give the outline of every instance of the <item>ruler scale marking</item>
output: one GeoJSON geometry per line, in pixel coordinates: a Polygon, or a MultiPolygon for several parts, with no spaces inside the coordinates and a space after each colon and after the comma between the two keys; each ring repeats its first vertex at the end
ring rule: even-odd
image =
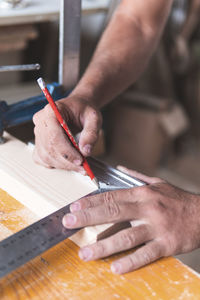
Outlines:
{"type": "Polygon", "coordinates": [[[4,276],[13,270],[29,261],[55,245],[59,243],[75,233],[81,229],[67,229],[63,227],[62,223],[62,219],[65,214],[69,212],[69,205],[65,207],[52,214],[29,226],[4,240],[0,244],[0,277],[4,276]]]}

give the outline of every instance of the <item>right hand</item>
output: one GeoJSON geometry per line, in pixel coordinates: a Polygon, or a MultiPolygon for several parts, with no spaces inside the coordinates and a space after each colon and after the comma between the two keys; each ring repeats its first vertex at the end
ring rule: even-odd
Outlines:
{"type": "MultiPolygon", "coordinates": [[[[83,158],[71,143],[61,126],[57,120],[53,111],[49,104],[33,116],[33,121],[35,125],[34,134],[35,132],[35,143],[34,158],[35,162],[49,168],[54,168],[72,170],[85,174],[85,171],[82,166],[83,158]]],[[[62,116],[74,134],[81,132],[79,142],[79,147],[82,154],[87,157],[91,154],[92,149],[98,138],[100,127],[101,129],[102,120],[101,113],[93,106],[89,102],[74,96],[70,96],[56,102],[58,108],[62,116]]]]}
{"type": "Polygon", "coordinates": [[[81,249],[79,253],[80,258],[85,261],[89,261],[107,257],[126,250],[132,250],[129,254],[112,263],[111,269],[114,273],[121,274],[129,272],[140,268],[160,258],[188,252],[200,247],[200,196],[185,191],[171,185],[161,179],[147,176],[120,166],[119,169],[124,172],[147,183],[147,185],[128,189],[112,191],[82,198],[70,205],[70,213],[64,216],[63,221],[63,225],[69,229],[73,229],[102,224],[126,222],[130,220],[132,227],[120,231],[106,238],[89,245],[81,249]],[[133,249],[138,246],[139,248],[133,249]]]}

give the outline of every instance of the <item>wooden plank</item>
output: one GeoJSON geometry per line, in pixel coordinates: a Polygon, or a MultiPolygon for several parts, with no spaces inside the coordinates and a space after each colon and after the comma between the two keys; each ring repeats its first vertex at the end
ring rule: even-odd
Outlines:
{"type": "Polygon", "coordinates": [[[32,158],[32,149],[19,140],[10,135],[5,133],[4,137],[6,141],[0,148],[0,172],[1,180],[0,187],[5,190],[26,206],[37,215],[43,217],[68,204],[96,190],[96,187],[89,178],[80,174],[63,170],[49,169],[39,165],[35,164],[32,158]]]}
{"type": "MultiPolygon", "coordinates": [[[[35,164],[32,158],[32,150],[27,145],[5,132],[4,136],[6,143],[0,146],[0,187],[14,197],[36,215],[40,218],[44,217],[64,206],[96,190],[96,186],[92,182],[89,177],[84,176],[77,173],[63,170],[48,169],[39,165],[35,164]]],[[[98,234],[101,233],[111,225],[100,225],[83,229],[71,238],[80,246],[90,243],[95,242],[98,234]]]]}
{"type": "MultiPolygon", "coordinates": [[[[86,263],[80,260],[77,255],[78,247],[71,240],[66,240],[30,262],[16,271],[10,274],[0,281],[0,299],[3,300],[52,299],[84,300],[93,299],[97,300],[108,299],[124,299],[145,300],[158,299],[167,300],[171,299],[176,300],[196,300],[200,299],[200,279],[194,272],[177,260],[173,258],[167,258],[158,261],[137,271],[124,275],[115,275],[111,273],[110,268],[111,262],[116,259],[116,255],[107,259],[86,263]]],[[[0,239],[4,238],[14,232],[18,231],[38,217],[5,192],[0,189],[0,239]]]]}

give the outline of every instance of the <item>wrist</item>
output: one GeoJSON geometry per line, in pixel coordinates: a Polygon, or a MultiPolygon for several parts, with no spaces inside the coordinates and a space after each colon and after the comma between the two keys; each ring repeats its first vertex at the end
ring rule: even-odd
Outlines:
{"type": "Polygon", "coordinates": [[[99,109],[100,107],[99,102],[97,98],[96,96],[95,98],[95,93],[92,88],[88,87],[79,87],[77,86],[72,92],[70,95],[70,97],[73,97],[78,99],[81,100],[88,102],[92,105],[99,109]]]}

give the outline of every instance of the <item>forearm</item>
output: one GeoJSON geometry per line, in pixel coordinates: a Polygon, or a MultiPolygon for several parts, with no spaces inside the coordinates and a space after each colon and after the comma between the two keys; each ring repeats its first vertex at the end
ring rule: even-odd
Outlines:
{"type": "Polygon", "coordinates": [[[130,2],[126,0],[121,3],[105,32],[98,46],[91,62],[83,77],[73,92],[73,94],[84,98],[92,102],[99,107],[101,107],[110,101],[135,81],[136,81],[147,64],[156,46],[162,32],[169,10],[172,1],[165,1],[165,4],[157,4],[156,9],[149,14],[149,12],[141,13],[142,9],[148,10],[148,4],[144,4],[144,8],[136,1],[131,0],[130,2]],[[136,3],[136,10],[132,9],[136,3]],[[162,13],[159,15],[159,10],[162,13]]]}

